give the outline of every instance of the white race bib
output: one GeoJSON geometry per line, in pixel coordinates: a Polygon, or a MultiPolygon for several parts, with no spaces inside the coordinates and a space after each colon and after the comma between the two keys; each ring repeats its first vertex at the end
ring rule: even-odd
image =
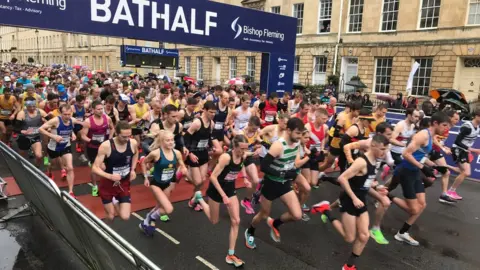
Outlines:
{"type": "Polygon", "coordinates": [[[101,134],[96,134],[92,135],[92,140],[95,141],[102,143],[105,139],[105,135],[101,134]]]}
{"type": "Polygon", "coordinates": [[[285,164],[285,170],[290,170],[294,168],[294,162],[290,163],[285,164]]]}
{"type": "Polygon", "coordinates": [[[34,135],[39,134],[39,127],[32,127],[32,131],[31,135],[34,135]]]}
{"type": "Polygon", "coordinates": [[[273,122],[274,118],[274,116],[272,115],[266,115],[265,117],[265,121],[268,122],[273,122]]]}
{"type": "Polygon", "coordinates": [[[128,175],[130,171],[130,167],[128,166],[125,166],[121,167],[114,167],[112,170],[112,174],[117,174],[121,176],[122,178],[127,176],[128,175]]]}
{"type": "Polygon", "coordinates": [[[9,116],[12,112],[11,110],[0,110],[0,114],[5,116],[9,116]]]}
{"type": "Polygon", "coordinates": [[[220,130],[224,128],[224,122],[217,122],[216,124],[215,122],[214,129],[216,130],[220,130]]]}
{"type": "Polygon", "coordinates": [[[170,181],[173,177],[174,176],[174,172],[175,170],[171,168],[166,168],[168,169],[164,169],[162,172],[161,180],[162,182],[166,182],[170,181]]]}
{"type": "Polygon", "coordinates": [[[224,180],[228,182],[235,181],[237,179],[238,173],[239,172],[230,172],[225,176],[224,180]]]}
{"type": "Polygon", "coordinates": [[[63,140],[59,143],[62,144],[68,144],[70,141],[70,135],[61,135],[62,139],[63,140]]]}
{"type": "Polygon", "coordinates": [[[197,145],[197,148],[202,148],[200,149],[207,148],[208,144],[208,141],[210,141],[206,139],[204,140],[200,140],[197,145]]]}
{"type": "Polygon", "coordinates": [[[371,187],[371,185],[375,179],[375,176],[377,175],[372,175],[374,176],[369,176],[365,182],[363,187],[367,189],[371,187]]]}

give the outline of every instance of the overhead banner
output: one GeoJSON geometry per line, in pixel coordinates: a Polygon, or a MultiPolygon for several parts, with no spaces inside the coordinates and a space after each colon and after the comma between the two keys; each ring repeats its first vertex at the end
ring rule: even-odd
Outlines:
{"type": "Polygon", "coordinates": [[[293,87],[293,80],[294,66],[293,64],[295,56],[291,55],[272,53],[262,53],[262,65],[261,78],[260,85],[261,89],[269,89],[268,94],[275,92],[281,98],[286,91],[290,93],[293,87]]]}

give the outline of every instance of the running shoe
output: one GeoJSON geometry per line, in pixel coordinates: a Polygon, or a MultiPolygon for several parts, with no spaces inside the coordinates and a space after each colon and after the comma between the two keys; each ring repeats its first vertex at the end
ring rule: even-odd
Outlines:
{"type": "Polygon", "coordinates": [[[62,169],[61,171],[61,175],[62,181],[66,181],[67,175],[67,173],[65,169],[62,169]]]}
{"type": "Polygon", "coordinates": [[[385,245],[390,243],[389,242],[384,236],[380,229],[371,229],[370,232],[370,236],[379,244],[385,245]]]}
{"type": "Polygon", "coordinates": [[[168,215],[162,215],[161,214],[160,219],[162,222],[166,222],[170,221],[170,219],[168,215]]]}
{"type": "Polygon", "coordinates": [[[323,177],[327,175],[323,172],[320,172],[318,176],[318,177],[319,182],[318,180],[319,184],[321,182],[323,177]]]}
{"type": "Polygon", "coordinates": [[[246,263],[240,259],[235,255],[227,255],[226,258],[226,263],[230,265],[234,265],[236,268],[241,267],[246,263]]]}
{"type": "Polygon", "coordinates": [[[319,189],[319,185],[312,185],[312,188],[315,189],[319,189]]]}
{"type": "Polygon", "coordinates": [[[385,179],[389,173],[390,171],[390,167],[387,165],[386,164],[383,168],[383,170],[381,174],[381,177],[382,181],[385,181],[385,179]]]}
{"type": "Polygon", "coordinates": [[[267,224],[270,228],[270,235],[273,241],[277,242],[278,244],[281,240],[280,237],[280,233],[278,229],[273,226],[274,219],[273,219],[270,217],[268,217],[266,223],[267,221],[267,224]]]}
{"type": "Polygon", "coordinates": [[[82,151],[82,147],[81,149],[80,144],[77,143],[76,145],[76,149],[75,147],[77,153],[81,153],[82,151]]]}
{"type": "Polygon", "coordinates": [[[77,199],[77,198],[74,194],[73,192],[69,192],[69,194],[72,198],[77,199]]]}
{"type": "Polygon", "coordinates": [[[246,243],[246,247],[250,249],[255,249],[256,247],[256,245],[254,241],[254,236],[251,235],[248,231],[248,229],[246,229],[244,234],[246,243]]]}
{"type": "Polygon", "coordinates": [[[322,222],[325,224],[327,223],[328,219],[328,217],[324,214],[322,214],[321,217],[322,222]]]}
{"type": "Polygon", "coordinates": [[[461,200],[464,198],[459,195],[458,194],[456,191],[453,191],[449,190],[448,192],[447,190],[447,195],[451,198],[455,200],[461,200]]]}
{"type": "Polygon", "coordinates": [[[322,213],[323,215],[325,211],[330,210],[330,203],[327,201],[323,201],[321,202],[316,204],[312,206],[311,213],[313,214],[318,213],[322,213]]]}
{"type": "Polygon", "coordinates": [[[414,246],[418,246],[419,244],[419,242],[414,239],[410,236],[408,232],[406,232],[402,234],[400,232],[396,232],[398,233],[394,236],[396,240],[401,241],[399,242],[404,242],[410,245],[414,246]]]}
{"type": "Polygon", "coordinates": [[[198,204],[194,207],[194,211],[199,212],[203,211],[203,207],[199,204],[198,204]]]}
{"type": "Polygon", "coordinates": [[[97,197],[98,195],[98,186],[92,186],[92,189],[91,194],[93,197],[97,197]]]}
{"type": "Polygon", "coordinates": [[[342,270],[357,270],[356,266],[354,265],[353,264],[350,268],[346,263],[342,268],[342,270]]]}
{"type": "Polygon", "coordinates": [[[302,207],[302,211],[305,212],[310,212],[311,208],[310,210],[310,206],[309,208],[306,204],[303,204],[302,207]]]}
{"type": "Polygon", "coordinates": [[[84,154],[81,154],[79,157],[80,162],[84,163],[88,162],[88,160],[84,154]]]}
{"type": "Polygon", "coordinates": [[[46,156],[43,158],[44,166],[46,166],[50,165],[49,158],[46,156]]]}
{"type": "Polygon", "coordinates": [[[453,199],[449,196],[446,194],[442,194],[439,198],[439,202],[447,204],[455,204],[457,201],[453,199]]]}
{"type": "Polygon", "coordinates": [[[145,225],[142,221],[139,225],[139,228],[144,234],[148,236],[153,237],[155,229],[152,230],[152,226],[148,225],[145,225]]]}
{"type": "Polygon", "coordinates": [[[305,213],[303,213],[302,216],[302,221],[308,222],[310,219],[310,217],[305,213]]]}
{"type": "Polygon", "coordinates": [[[241,205],[244,209],[245,207],[245,213],[249,215],[255,214],[255,212],[249,200],[244,199],[242,200],[241,201],[241,205]]]}

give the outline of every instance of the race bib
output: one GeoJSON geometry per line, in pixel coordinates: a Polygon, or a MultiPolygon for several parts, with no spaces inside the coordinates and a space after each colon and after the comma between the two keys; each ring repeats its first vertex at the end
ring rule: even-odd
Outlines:
{"type": "Polygon", "coordinates": [[[364,184],[363,188],[368,189],[372,186],[371,185],[375,179],[375,175],[371,175],[373,176],[368,176],[368,177],[364,184]]]}
{"type": "Polygon", "coordinates": [[[246,123],[242,122],[239,122],[238,130],[239,128],[239,130],[243,130],[246,126],[247,123],[245,122],[246,123]]]}
{"type": "Polygon", "coordinates": [[[238,175],[238,172],[230,172],[225,176],[224,180],[228,182],[231,182],[236,180],[238,175]]]}
{"type": "Polygon", "coordinates": [[[208,144],[208,140],[200,140],[197,145],[197,148],[202,148],[200,149],[207,148],[208,144]]]}
{"type": "Polygon", "coordinates": [[[427,157],[423,157],[420,161],[421,164],[424,164],[427,159],[427,157]]]}
{"type": "Polygon", "coordinates": [[[62,144],[66,144],[70,142],[70,135],[61,135],[62,139],[63,140],[59,143],[62,144]]]}
{"type": "Polygon", "coordinates": [[[274,118],[274,116],[272,115],[266,115],[265,117],[265,121],[268,122],[273,122],[274,118]]]}
{"type": "Polygon", "coordinates": [[[34,135],[39,134],[39,127],[32,127],[32,131],[31,135],[34,135]]]}
{"type": "Polygon", "coordinates": [[[224,122],[217,122],[216,124],[215,122],[214,129],[216,130],[220,130],[224,128],[224,122]]]}
{"type": "Polygon", "coordinates": [[[184,127],[183,125],[184,130],[188,130],[188,129],[192,123],[193,122],[188,122],[184,123],[184,127]]]}
{"type": "Polygon", "coordinates": [[[128,175],[130,171],[130,167],[128,166],[125,166],[121,167],[114,167],[112,170],[112,174],[117,174],[121,176],[123,178],[127,176],[128,175]]]}
{"type": "Polygon", "coordinates": [[[293,169],[294,167],[294,162],[289,163],[285,164],[285,165],[284,169],[288,171],[289,170],[293,169]]]}
{"type": "Polygon", "coordinates": [[[10,110],[0,110],[0,114],[5,116],[9,116],[10,115],[12,111],[10,110]]]}
{"type": "Polygon", "coordinates": [[[162,172],[161,180],[162,182],[166,182],[171,181],[172,177],[173,179],[174,173],[175,170],[171,168],[166,168],[168,169],[164,169],[162,172]]]}
{"type": "Polygon", "coordinates": [[[105,139],[105,135],[101,134],[96,134],[92,135],[92,140],[95,141],[102,143],[105,139]]]}

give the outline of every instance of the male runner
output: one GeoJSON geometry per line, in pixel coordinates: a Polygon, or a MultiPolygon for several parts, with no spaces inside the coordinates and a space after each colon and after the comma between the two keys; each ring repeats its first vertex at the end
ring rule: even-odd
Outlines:
{"type": "Polygon", "coordinates": [[[278,96],[276,92],[273,92],[269,94],[268,98],[269,99],[264,102],[260,103],[258,107],[258,111],[257,111],[256,110],[254,115],[258,115],[258,112],[260,112],[261,124],[262,128],[276,123],[276,118],[278,110],[277,106],[278,100],[278,96]]]}
{"type": "Polygon", "coordinates": [[[480,149],[473,148],[473,146],[478,137],[480,133],[480,108],[476,108],[473,114],[474,117],[472,121],[466,122],[461,126],[460,131],[455,140],[452,150],[452,155],[454,160],[458,165],[460,169],[460,174],[456,177],[454,182],[448,191],[447,195],[456,200],[460,200],[464,199],[456,192],[456,190],[464,180],[465,178],[470,176],[471,172],[471,168],[470,164],[472,161],[471,153],[480,154],[480,149]]]}
{"type": "MultiPolygon", "coordinates": [[[[305,125],[306,129],[310,131],[310,142],[308,143],[310,150],[316,152],[315,158],[310,160],[310,179],[306,180],[314,187],[318,187],[319,166],[321,162],[323,162],[325,158],[324,152],[328,134],[328,126],[325,124],[328,119],[328,112],[322,108],[318,108],[315,113],[315,121],[310,122],[305,125]]],[[[305,210],[309,208],[305,205],[301,207],[305,210]]]]}
{"type": "Polygon", "coordinates": [[[373,136],[370,148],[364,155],[359,156],[347,170],[338,177],[338,181],[344,190],[340,198],[341,203],[342,221],[338,220],[331,215],[329,202],[324,201],[312,207],[312,213],[320,212],[328,217],[333,226],[344,239],[347,243],[353,243],[353,249],[351,254],[347,261],[342,268],[342,270],[356,270],[356,261],[363,251],[369,239],[369,216],[366,205],[366,196],[375,181],[377,171],[381,164],[376,160],[384,157],[388,148],[389,140],[382,135],[376,135],[373,136]]]}
{"type": "Polygon", "coordinates": [[[415,133],[415,126],[418,122],[420,116],[419,111],[411,107],[406,109],[406,119],[398,122],[395,126],[390,142],[392,146],[391,148],[392,156],[395,162],[395,165],[399,165],[402,161],[402,154],[404,151],[408,142],[415,133]]]}
{"type": "MultiPolygon", "coordinates": [[[[71,105],[73,113],[72,117],[76,118],[79,122],[83,122],[85,119],[87,109],[85,106],[85,97],[81,95],[77,95],[75,98],[75,104],[71,105]]],[[[88,161],[83,152],[84,152],[85,147],[81,147],[85,145],[83,145],[83,141],[77,141],[76,146],[76,152],[81,154],[78,159],[82,162],[86,162],[88,161]]],[[[74,125],[74,133],[76,134],[77,138],[81,138],[80,130],[81,131],[83,127],[83,126],[79,124],[74,125]]]]}
{"type": "Polygon", "coordinates": [[[58,159],[60,167],[62,170],[61,174],[62,178],[66,178],[68,185],[68,191],[71,196],[75,197],[73,192],[74,180],[74,172],[72,162],[71,145],[71,141],[75,141],[76,137],[73,130],[75,124],[81,124],[74,118],[72,118],[72,110],[70,106],[66,104],[59,107],[60,116],[51,119],[39,128],[40,133],[45,136],[50,138],[47,148],[47,152],[52,162],[47,169],[47,175],[53,179],[52,168],[54,161],[58,159]]]}
{"type": "Polygon", "coordinates": [[[303,122],[297,118],[291,118],[287,123],[287,128],[285,136],[272,144],[267,154],[263,159],[261,165],[261,170],[265,173],[262,190],[261,209],[253,219],[250,226],[245,232],[246,246],[251,249],[257,248],[254,239],[255,228],[263,219],[267,219],[267,223],[270,228],[270,237],[276,242],[280,242],[279,226],[286,222],[297,221],[302,218],[302,212],[299,200],[292,188],[292,181],[295,180],[299,173],[298,168],[304,165],[300,163],[299,150],[299,141],[305,128],[303,122]],[[269,217],[270,216],[272,202],[279,197],[288,209],[288,212],[282,214],[279,218],[273,219],[269,217]]]}
{"type": "Polygon", "coordinates": [[[190,96],[187,100],[187,104],[185,108],[185,109],[180,110],[179,117],[179,119],[181,119],[180,123],[183,125],[184,130],[188,130],[188,129],[192,123],[195,118],[195,109],[198,103],[198,100],[190,96]]]}
{"type": "MultiPolygon", "coordinates": [[[[92,103],[93,115],[88,118],[84,121],[84,125],[81,134],[82,140],[87,143],[86,151],[88,159],[90,163],[94,163],[99,151],[99,146],[105,141],[112,138],[114,133],[114,126],[112,121],[104,112],[104,107],[100,101],[95,101],[92,103]]],[[[91,174],[92,189],[91,193],[94,197],[98,196],[97,176],[92,169],[91,174]]]]}
{"type": "Polygon", "coordinates": [[[136,177],[135,169],[138,161],[138,147],[136,141],[130,138],[132,135],[131,127],[128,122],[120,121],[115,127],[115,132],[117,136],[102,143],[98,150],[98,154],[92,166],[92,172],[100,176],[99,192],[106,214],[106,219],[112,223],[116,210],[121,220],[129,220],[131,209],[130,184],[136,177]],[[119,203],[118,209],[112,202],[114,197],[119,203]],[[101,170],[104,165],[105,170],[101,170]]]}
{"type": "Polygon", "coordinates": [[[308,114],[310,110],[310,104],[304,101],[302,101],[299,106],[298,111],[294,114],[291,116],[301,119],[306,125],[309,121],[308,114]]]}
{"type": "Polygon", "coordinates": [[[114,127],[119,120],[119,114],[116,108],[115,107],[115,103],[116,101],[114,96],[112,95],[108,95],[110,96],[107,96],[104,102],[104,112],[111,120],[113,124],[114,127]]]}
{"type": "Polygon", "coordinates": [[[16,113],[20,111],[20,107],[15,96],[12,94],[11,89],[6,87],[3,91],[3,93],[0,97],[0,138],[3,142],[8,144],[10,137],[12,122],[15,119],[16,113]]]}
{"type": "Polygon", "coordinates": [[[224,141],[225,133],[225,125],[229,122],[229,118],[231,113],[228,108],[228,104],[229,94],[226,92],[222,92],[218,99],[216,103],[217,110],[215,115],[213,119],[214,123],[213,131],[212,132],[212,136],[215,140],[212,141],[214,150],[211,161],[210,161],[212,169],[215,165],[216,161],[223,152],[224,141]]]}
{"type": "Polygon", "coordinates": [[[372,115],[374,119],[370,124],[368,128],[369,128],[369,136],[372,137],[375,135],[376,126],[381,123],[386,121],[387,105],[382,103],[377,106],[376,107],[375,111],[372,115]]]}

